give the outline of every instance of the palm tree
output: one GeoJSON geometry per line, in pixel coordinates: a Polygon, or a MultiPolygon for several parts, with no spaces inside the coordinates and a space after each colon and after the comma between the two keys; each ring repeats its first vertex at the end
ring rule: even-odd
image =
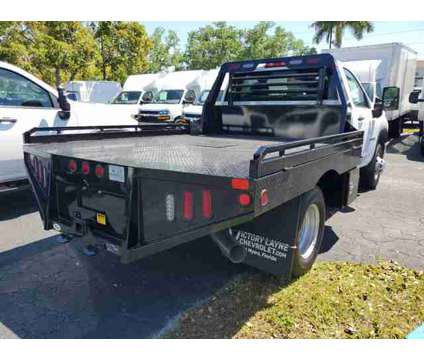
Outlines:
{"type": "Polygon", "coordinates": [[[372,32],[374,29],[372,22],[364,21],[317,21],[310,26],[315,29],[315,34],[313,40],[317,44],[321,42],[325,36],[326,40],[327,44],[328,42],[330,49],[332,44],[339,48],[342,44],[342,38],[345,30],[349,29],[357,40],[361,40],[365,32],[368,33],[372,32]]]}

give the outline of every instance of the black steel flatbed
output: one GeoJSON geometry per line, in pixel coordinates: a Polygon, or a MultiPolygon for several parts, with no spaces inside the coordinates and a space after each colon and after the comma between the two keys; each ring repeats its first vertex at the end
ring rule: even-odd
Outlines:
{"type": "Polygon", "coordinates": [[[180,135],[170,135],[146,137],[120,138],[97,140],[88,140],[39,144],[35,145],[37,152],[41,155],[49,154],[76,158],[131,167],[158,170],[217,176],[234,177],[249,177],[249,163],[253,155],[258,148],[266,146],[275,146],[284,145],[288,141],[279,141],[272,139],[240,137],[232,136],[194,136],[187,134],[180,135]]]}
{"type": "MultiPolygon", "coordinates": [[[[55,228],[72,237],[83,237],[87,243],[100,240],[108,250],[120,255],[122,262],[127,263],[213,233],[217,244],[231,261],[243,262],[274,274],[290,276],[297,253],[297,241],[302,231],[306,210],[313,206],[321,238],[323,234],[326,206],[340,208],[351,203],[357,194],[363,137],[363,132],[354,130],[347,122],[347,102],[333,59],[329,54],[310,57],[289,58],[283,63],[274,59],[224,64],[204,106],[199,132],[192,125],[157,124],[55,128],[36,128],[24,134],[26,164],[45,229],[55,228]],[[318,86],[306,89],[274,89],[275,83],[269,82],[269,99],[264,100],[263,79],[277,77],[285,79],[297,78],[286,83],[291,86],[301,80],[306,84],[313,81],[318,86]],[[215,103],[226,73],[230,75],[227,103],[218,107],[215,103]],[[276,66],[276,70],[263,70],[263,64],[276,66]]],[[[313,241],[315,254],[319,246],[319,240],[313,241]]]]}

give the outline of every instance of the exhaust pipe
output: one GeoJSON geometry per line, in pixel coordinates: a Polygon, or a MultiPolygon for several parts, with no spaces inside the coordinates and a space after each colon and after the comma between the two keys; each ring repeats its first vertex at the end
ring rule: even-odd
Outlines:
{"type": "Polygon", "coordinates": [[[227,257],[231,262],[236,263],[240,263],[244,261],[246,257],[247,253],[246,249],[235,241],[232,235],[227,231],[223,231],[218,233],[212,234],[212,239],[217,245],[220,249],[223,255],[227,257]]]}

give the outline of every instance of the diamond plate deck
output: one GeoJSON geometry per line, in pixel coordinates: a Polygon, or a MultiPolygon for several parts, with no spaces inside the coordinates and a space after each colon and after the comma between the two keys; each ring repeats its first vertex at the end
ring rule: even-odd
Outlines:
{"type": "Polygon", "coordinates": [[[181,135],[168,135],[166,136],[158,136],[134,138],[93,140],[89,141],[74,141],[58,143],[27,145],[38,152],[77,158],[126,166],[151,169],[218,176],[235,177],[249,177],[249,163],[255,151],[259,146],[284,144],[284,142],[265,139],[230,136],[203,136],[181,135]]]}

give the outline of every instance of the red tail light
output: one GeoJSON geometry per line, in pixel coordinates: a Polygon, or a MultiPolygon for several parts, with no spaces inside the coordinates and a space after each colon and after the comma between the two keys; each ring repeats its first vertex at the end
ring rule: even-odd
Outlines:
{"type": "Polygon", "coordinates": [[[68,170],[72,173],[74,173],[77,169],[77,164],[75,160],[70,160],[68,164],[68,170]]]}
{"type": "Polygon", "coordinates": [[[239,195],[239,203],[243,206],[248,206],[251,202],[251,198],[249,194],[243,194],[239,195]]]}
{"type": "Polygon", "coordinates": [[[286,63],[281,61],[280,62],[276,62],[268,63],[265,64],[265,68],[267,68],[282,67],[286,66],[286,63]]]}
{"type": "Polygon", "coordinates": [[[183,216],[185,220],[192,220],[193,216],[193,193],[191,192],[186,191],[184,192],[183,203],[183,216]]]}
{"type": "Polygon", "coordinates": [[[260,200],[261,206],[265,206],[268,205],[269,201],[269,195],[267,190],[265,189],[264,188],[261,192],[260,196],[260,200]]]}
{"type": "Polygon", "coordinates": [[[97,166],[96,164],[95,170],[95,174],[98,178],[102,178],[104,176],[105,170],[103,166],[99,164],[97,166]]]}
{"type": "Polygon", "coordinates": [[[203,190],[202,195],[202,209],[203,217],[207,219],[210,219],[212,216],[212,201],[211,192],[208,190],[203,190]]]}
{"type": "Polygon", "coordinates": [[[84,175],[88,175],[90,172],[90,167],[89,163],[85,162],[82,162],[82,166],[81,168],[82,172],[84,175]]]}
{"type": "Polygon", "coordinates": [[[233,178],[232,181],[231,186],[232,184],[232,189],[239,190],[248,190],[249,188],[249,180],[247,179],[233,178]]]}

